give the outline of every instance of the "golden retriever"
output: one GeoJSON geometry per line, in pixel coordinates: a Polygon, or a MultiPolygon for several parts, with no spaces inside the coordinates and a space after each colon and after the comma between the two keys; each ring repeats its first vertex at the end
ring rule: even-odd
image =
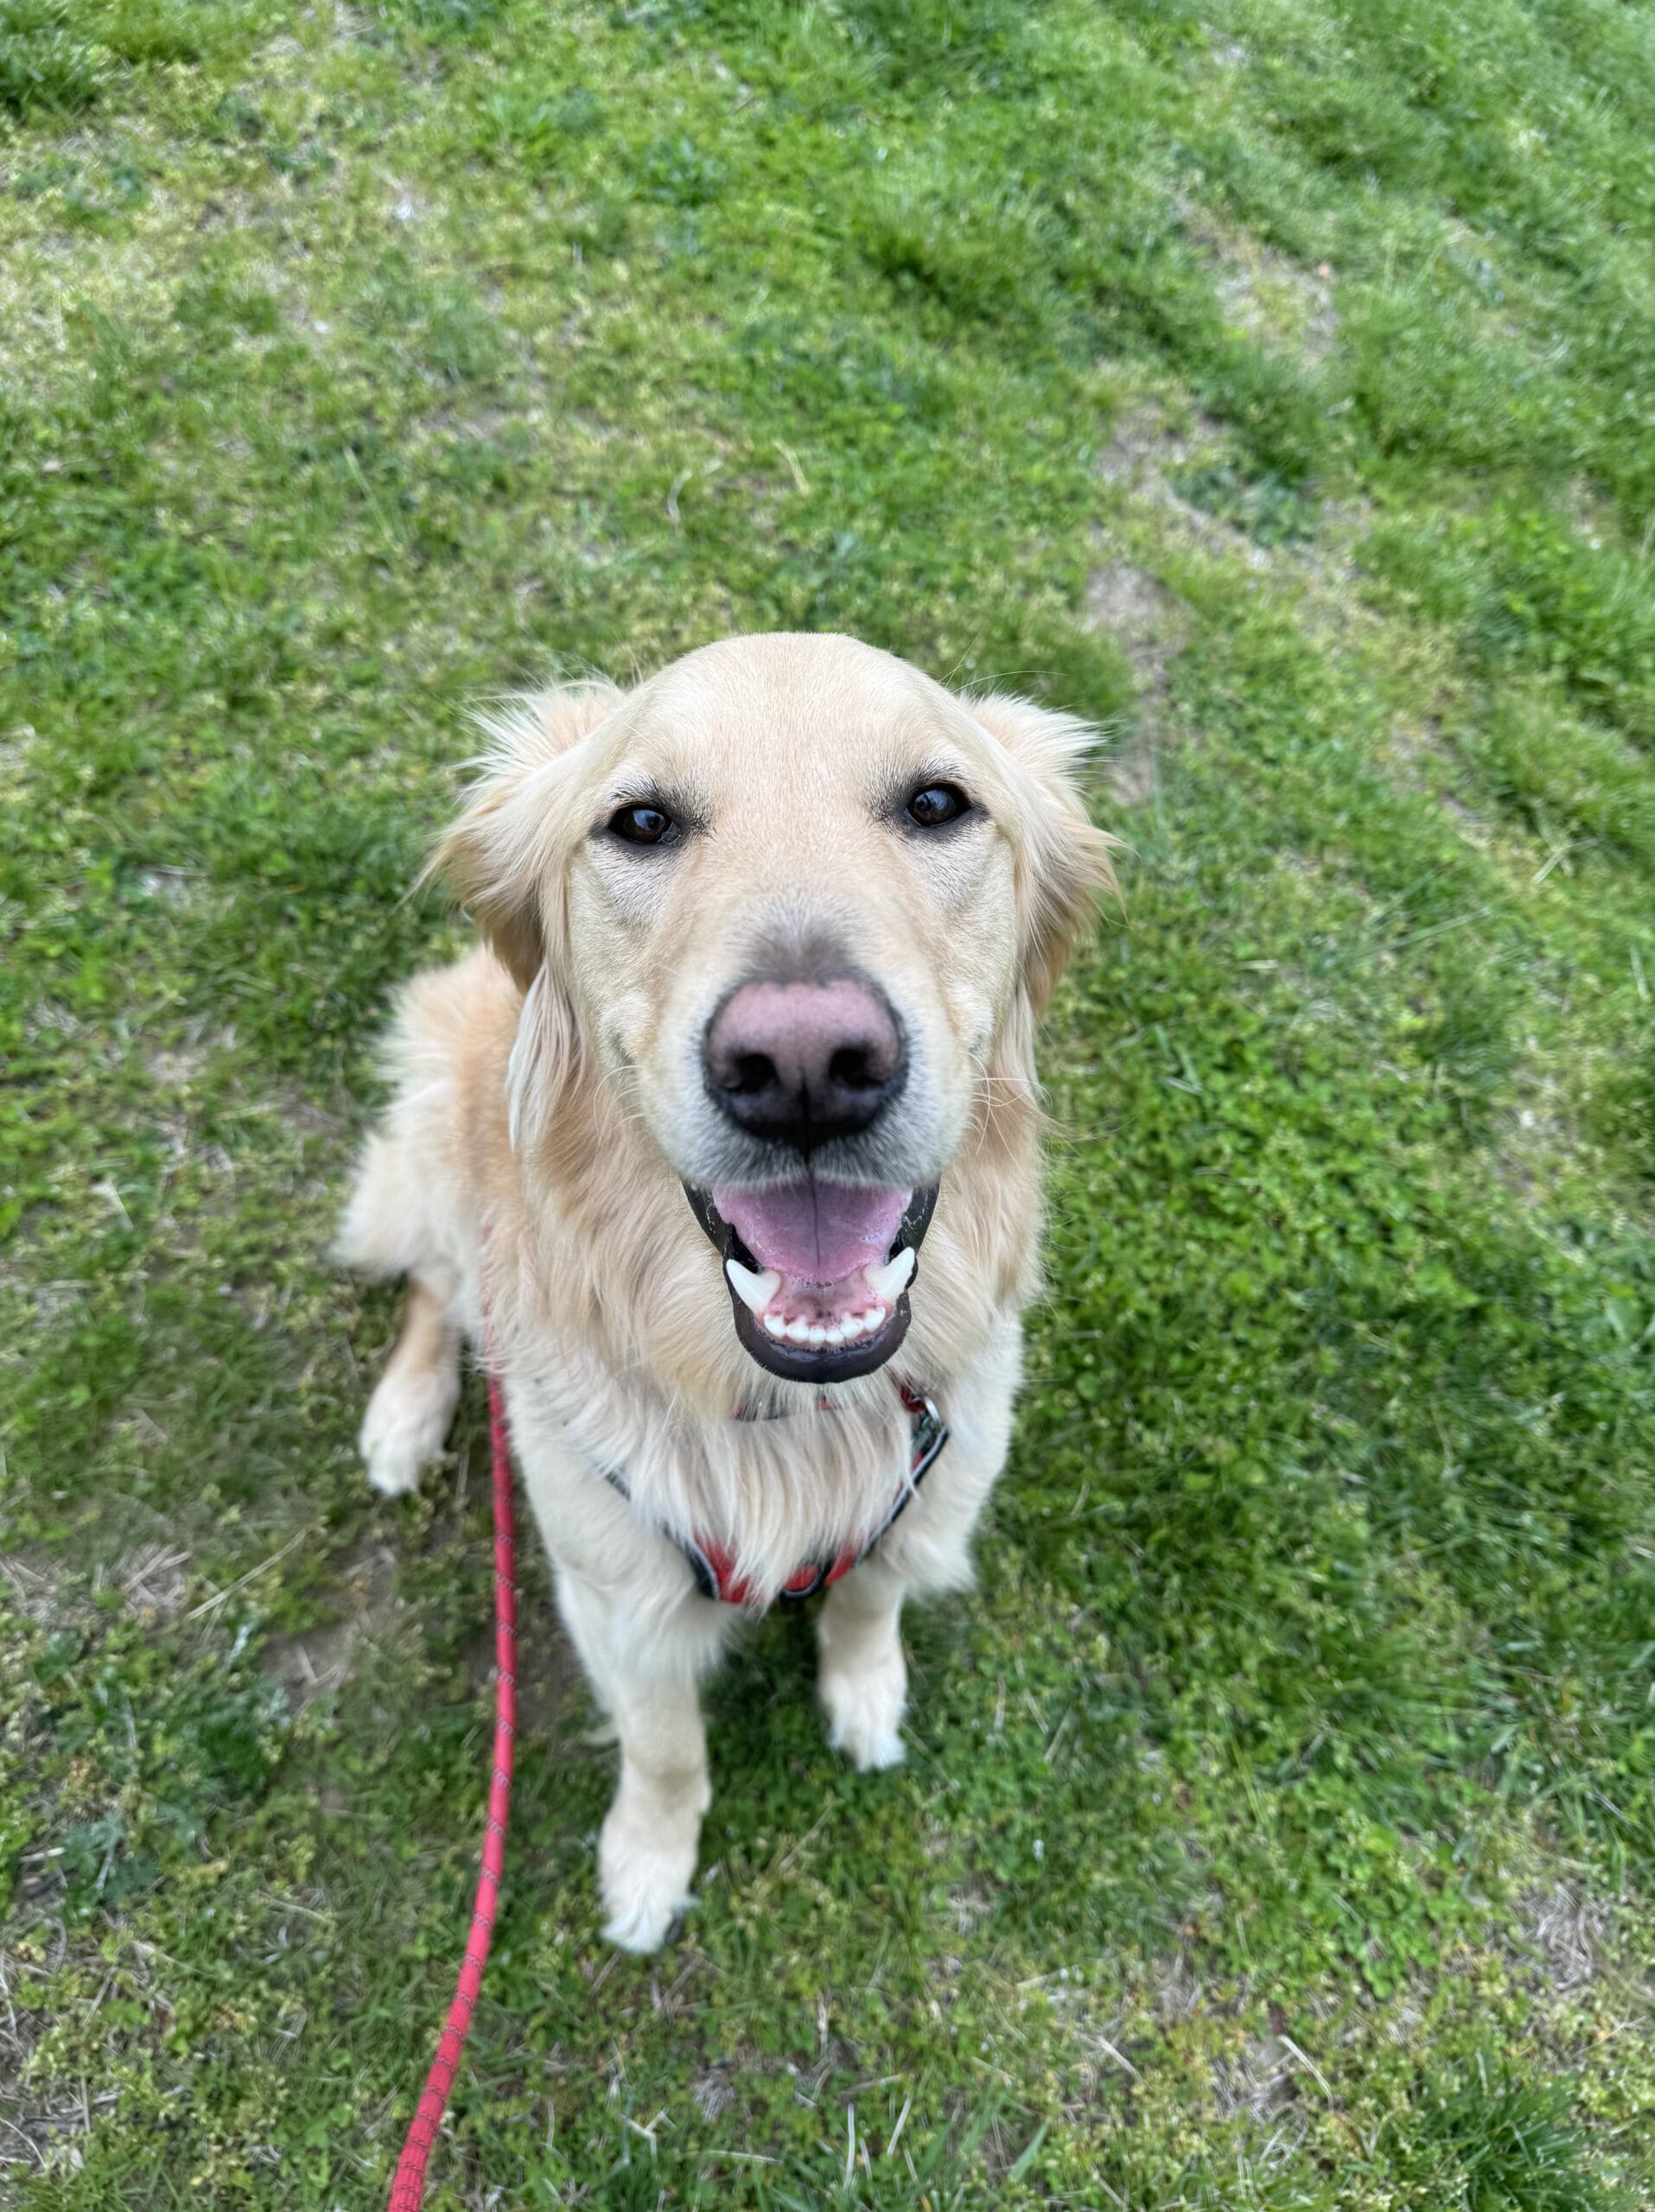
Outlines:
{"type": "Polygon", "coordinates": [[[748,1610],[830,1584],[818,1616],[819,1692],[831,1743],[864,1770],[899,1760],[907,1681],[898,1621],[906,1596],[966,1584],[970,1533],[1003,1462],[1021,1364],[1021,1312],[1036,1287],[1040,1208],[1034,1025],[1110,869],[1110,839],[1090,822],[1073,778],[1091,732],[1073,720],[1005,696],[960,698],[894,657],[842,636],[742,636],[696,651],[629,690],[593,682],[535,696],[490,726],[496,750],[433,861],[468,903],[487,947],[407,987],[388,1047],[395,1093],[363,1159],[340,1240],[349,1265],[411,1281],[401,1337],[368,1406],[360,1444],[376,1490],[405,1492],[445,1443],[466,1337],[502,1377],[514,1445],[570,1633],[620,1740],[620,1778],[598,1853],[608,1936],[631,1949],[658,1947],[687,1901],[710,1787],[697,1687],[748,1610]]]}

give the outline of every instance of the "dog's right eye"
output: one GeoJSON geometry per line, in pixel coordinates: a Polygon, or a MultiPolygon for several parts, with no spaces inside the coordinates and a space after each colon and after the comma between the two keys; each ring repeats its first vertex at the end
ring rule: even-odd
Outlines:
{"type": "Polygon", "coordinates": [[[964,793],[955,785],[940,782],[923,786],[908,799],[906,810],[908,818],[918,827],[927,830],[942,827],[958,819],[971,810],[971,803],[964,793]]]}
{"type": "Polygon", "coordinates": [[[678,827],[672,817],[660,808],[645,802],[619,808],[608,823],[608,832],[626,842],[639,846],[656,846],[670,839],[678,827]]]}

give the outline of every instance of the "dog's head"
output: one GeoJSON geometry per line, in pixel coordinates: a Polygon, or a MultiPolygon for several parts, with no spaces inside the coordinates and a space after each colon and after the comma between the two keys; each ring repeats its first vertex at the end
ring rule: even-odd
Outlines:
{"type": "Polygon", "coordinates": [[[961,700],[899,659],[843,637],[764,634],[698,650],[628,692],[597,684],[548,695],[494,728],[500,747],[436,859],[526,994],[508,1084],[515,1143],[550,1130],[577,1074],[610,1086],[675,1177],[722,1260],[732,1323],[748,1355],[773,1376],[832,1383],[882,1366],[906,1332],[917,1251],[939,1189],[991,1081],[1025,1080],[1034,1026],[1098,887],[1111,884],[1107,838],[1090,823],[1070,777],[1089,734],[1078,723],[1011,699],[961,700]]]}

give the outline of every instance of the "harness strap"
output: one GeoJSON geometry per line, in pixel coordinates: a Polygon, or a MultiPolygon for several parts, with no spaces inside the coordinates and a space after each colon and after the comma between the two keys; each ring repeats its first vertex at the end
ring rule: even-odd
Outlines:
{"type": "MultiPolygon", "coordinates": [[[[908,1471],[879,1528],[859,1547],[847,1545],[828,1560],[807,1562],[793,1572],[775,1595],[783,1603],[799,1603],[840,1580],[869,1556],[907,1508],[918,1486],[948,1441],[949,1431],[933,1402],[901,1382],[899,1392],[911,1421],[911,1447],[908,1471]]],[[[767,1603],[762,1592],[754,1591],[746,1579],[736,1575],[734,1553],[699,1533],[686,1539],[665,1528],[661,1532],[690,1563],[699,1594],[710,1600],[737,1606],[767,1603]]],[[[630,1504],[633,1498],[621,1474],[605,1469],[605,1478],[630,1504]]]]}

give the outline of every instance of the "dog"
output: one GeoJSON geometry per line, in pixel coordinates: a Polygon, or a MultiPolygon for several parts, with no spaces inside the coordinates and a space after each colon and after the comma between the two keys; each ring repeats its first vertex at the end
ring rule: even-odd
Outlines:
{"type": "Polygon", "coordinates": [[[1113,871],[1076,779],[1092,734],[1081,721],[1005,696],[961,697],[890,654],[842,636],[764,633],[708,645],[629,689],[587,681],[525,700],[487,722],[494,749],[431,863],[468,906],[482,945],[406,986],[387,1046],[392,1096],[363,1155],[339,1241],[342,1261],[375,1277],[409,1279],[401,1333],[365,1414],[360,1447],[378,1492],[408,1492],[446,1441],[468,1340],[501,1379],[523,1482],[551,1561],[560,1613],[620,1745],[619,1784],[599,1839],[606,1936],[634,1952],[659,1948],[688,1901],[710,1791],[698,1685],[753,1611],[826,1589],[818,1620],[819,1695],[831,1745],[864,1771],[900,1761],[907,1685],[899,1619],[906,1598],[966,1586],[971,1529],[1005,1459],[1021,1367],[1021,1313],[1038,1288],[1041,1116],[1034,1058],[1037,1020],[1113,871]]]}

